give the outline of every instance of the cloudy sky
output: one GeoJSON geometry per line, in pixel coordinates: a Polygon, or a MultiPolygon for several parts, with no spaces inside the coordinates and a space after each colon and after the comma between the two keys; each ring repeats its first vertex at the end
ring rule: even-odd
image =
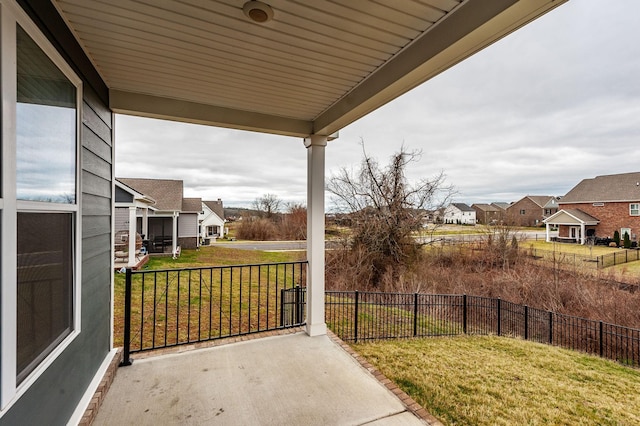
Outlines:
{"type": "MultiPolygon", "coordinates": [[[[362,158],[361,139],[368,153],[383,163],[404,144],[406,148],[422,150],[422,159],[408,170],[409,179],[428,177],[443,171],[457,192],[456,201],[468,203],[517,200],[526,195],[563,195],[581,180],[599,175],[640,171],[640,0],[572,0],[460,64],[340,131],[340,137],[327,146],[327,176],[342,166],[357,166],[362,158]]],[[[306,152],[301,139],[124,116],[116,117],[116,176],[121,177],[138,177],[183,179],[186,197],[222,198],[226,206],[250,206],[253,200],[269,192],[285,201],[304,203],[306,198],[306,152]]]]}

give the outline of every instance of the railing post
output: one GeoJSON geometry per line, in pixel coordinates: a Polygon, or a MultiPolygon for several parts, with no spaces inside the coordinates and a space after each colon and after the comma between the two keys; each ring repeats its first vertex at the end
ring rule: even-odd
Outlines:
{"type": "Polygon", "coordinates": [[[417,318],[418,312],[418,292],[414,293],[414,309],[413,328],[413,336],[416,337],[417,335],[417,326],[418,322],[417,318]]]}
{"type": "Polygon", "coordinates": [[[529,314],[529,309],[527,305],[525,305],[524,308],[524,340],[528,340],[528,323],[529,317],[528,312],[529,314]]]}
{"type": "Polygon", "coordinates": [[[283,327],[285,326],[285,290],[284,288],[280,290],[280,326],[283,327]]]}
{"type": "Polygon", "coordinates": [[[604,350],[603,333],[603,323],[601,320],[599,323],[599,353],[600,357],[603,357],[604,350]]]}
{"type": "Polygon", "coordinates": [[[296,325],[298,325],[301,323],[302,315],[301,291],[301,288],[298,284],[295,288],[295,295],[296,317],[296,325]]]}
{"type": "Polygon", "coordinates": [[[553,344],[553,312],[549,311],[549,343],[550,345],[553,344]]]}
{"type": "Polygon", "coordinates": [[[357,343],[358,337],[358,322],[359,312],[358,314],[359,309],[358,307],[359,293],[357,289],[355,292],[355,308],[354,329],[354,342],[357,343]]]}
{"type": "Polygon", "coordinates": [[[501,298],[498,298],[497,301],[497,335],[500,336],[501,334],[501,298]]]}
{"type": "Polygon", "coordinates": [[[133,362],[130,358],[130,351],[131,319],[131,306],[132,284],[132,269],[127,267],[125,277],[125,285],[124,328],[123,357],[123,359],[119,366],[130,366],[133,362]]]}
{"type": "Polygon", "coordinates": [[[465,293],[463,296],[463,333],[466,334],[467,334],[467,296],[465,293]]]}

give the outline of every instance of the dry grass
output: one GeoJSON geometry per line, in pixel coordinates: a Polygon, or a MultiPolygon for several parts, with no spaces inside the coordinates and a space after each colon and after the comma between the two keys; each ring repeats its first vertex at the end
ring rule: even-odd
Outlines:
{"type": "Polygon", "coordinates": [[[529,424],[613,425],[640,424],[640,371],[623,367],[615,363],[591,356],[544,345],[507,338],[493,337],[456,337],[414,340],[386,341],[354,345],[355,349],[419,403],[446,424],[500,425],[529,424]]]}

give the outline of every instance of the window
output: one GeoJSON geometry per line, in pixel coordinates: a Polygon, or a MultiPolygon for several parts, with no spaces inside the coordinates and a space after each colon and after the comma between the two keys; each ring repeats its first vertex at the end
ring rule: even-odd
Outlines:
{"type": "Polygon", "coordinates": [[[79,225],[79,108],[81,96],[81,82],[46,39],[13,1],[2,0],[0,4],[2,17],[2,96],[5,107],[2,111],[2,197],[0,203],[2,238],[2,257],[0,291],[0,328],[2,356],[0,360],[0,412],[8,407],[57,357],[79,332],[79,291],[80,263],[75,256],[81,252],[79,225]]]}
{"type": "Polygon", "coordinates": [[[520,215],[525,215],[526,213],[527,212],[523,209],[521,210],[520,211],[520,215]]]}
{"type": "Polygon", "coordinates": [[[633,216],[640,216],[640,203],[631,203],[629,206],[630,215],[633,216]]]}

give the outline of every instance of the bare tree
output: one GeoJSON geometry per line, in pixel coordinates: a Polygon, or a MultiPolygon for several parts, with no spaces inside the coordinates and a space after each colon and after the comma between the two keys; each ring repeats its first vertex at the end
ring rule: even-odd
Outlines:
{"type": "Polygon", "coordinates": [[[266,194],[261,197],[255,199],[253,205],[255,209],[260,212],[266,216],[266,218],[270,219],[280,210],[281,200],[274,194],[266,194]]]}
{"type": "Polygon", "coordinates": [[[442,172],[430,179],[422,179],[413,183],[409,182],[406,176],[406,169],[410,163],[417,161],[421,158],[421,151],[407,151],[403,145],[399,152],[391,156],[389,164],[381,167],[378,161],[367,154],[363,147],[363,159],[359,170],[355,171],[344,167],[328,180],[327,190],[335,196],[334,201],[339,210],[349,213],[352,230],[349,243],[350,251],[359,253],[358,258],[364,268],[370,269],[370,285],[377,286],[383,275],[390,274],[396,278],[403,268],[410,265],[420,257],[422,243],[416,239],[416,234],[425,226],[428,213],[441,206],[449,200],[453,191],[452,187],[445,185],[445,176],[442,172]]]}

